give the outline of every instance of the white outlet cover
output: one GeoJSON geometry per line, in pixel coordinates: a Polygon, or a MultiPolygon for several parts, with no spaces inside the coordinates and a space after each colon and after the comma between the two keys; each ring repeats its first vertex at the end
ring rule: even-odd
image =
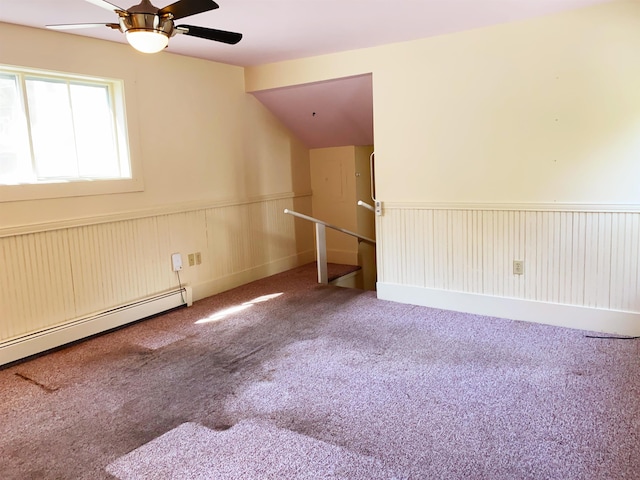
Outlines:
{"type": "Polygon", "coordinates": [[[179,253],[173,253],[171,259],[172,259],[172,263],[173,271],[178,271],[182,269],[182,261],[181,254],[179,253]]]}

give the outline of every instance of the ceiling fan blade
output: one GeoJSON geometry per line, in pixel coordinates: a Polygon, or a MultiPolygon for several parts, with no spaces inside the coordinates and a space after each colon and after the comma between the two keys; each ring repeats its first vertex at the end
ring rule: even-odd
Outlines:
{"type": "Polygon", "coordinates": [[[86,1],[95,5],[102,8],[112,11],[120,10],[121,11],[126,10],[112,3],[105,0],[86,0],[86,1]]]}
{"type": "Polygon", "coordinates": [[[220,42],[230,44],[237,44],[242,39],[243,35],[239,33],[231,32],[220,30],[188,25],[180,25],[175,28],[183,34],[220,42]]]}
{"type": "Polygon", "coordinates": [[[170,12],[173,16],[173,19],[178,19],[204,12],[219,8],[219,5],[212,0],[178,0],[178,1],[159,10],[157,15],[163,15],[170,12]]]}
{"type": "Polygon", "coordinates": [[[83,23],[81,24],[66,24],[50,25],[46,25],[46,28],[57,30],[67,30],[89,28],[106,26],[115,29],[119,29],[121,25],[114,23],[83,23]]]}

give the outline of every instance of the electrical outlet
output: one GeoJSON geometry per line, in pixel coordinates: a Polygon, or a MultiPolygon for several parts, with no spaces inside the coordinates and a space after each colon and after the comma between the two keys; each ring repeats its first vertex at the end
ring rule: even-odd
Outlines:
{"type": "Polygon", "coordinates": [[[201,252],[196,252],[195,255],[195,262],[198,266],[199,265],[202,263],[201,252]]]}
{"type": "Polygon", "coordinates": [[[193,253],[189,254],[188,255],[188,262],[190,267],[195,265],[195,257],[193,253]]]}
{"type": "Polygon", "coordinates": [[[513,274],[516,275],[523,275],[524,273],[524,262],[520,260],[514,260],[513,263],[513,274]]]}

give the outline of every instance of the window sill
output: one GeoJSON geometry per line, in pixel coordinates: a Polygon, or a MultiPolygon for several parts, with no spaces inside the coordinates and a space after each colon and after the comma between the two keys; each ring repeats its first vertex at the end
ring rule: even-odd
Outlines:
{"type": "Polygon", "coordinates": [[[139,192],[144,190],[144,185],[142,179],[132,178],[134,179],[94,180],[90,180],[67,182],[35,184],[11,185],[0,185],[0,202],[6,202],[83,196],[123,193],[134,192],[139,192]]]}

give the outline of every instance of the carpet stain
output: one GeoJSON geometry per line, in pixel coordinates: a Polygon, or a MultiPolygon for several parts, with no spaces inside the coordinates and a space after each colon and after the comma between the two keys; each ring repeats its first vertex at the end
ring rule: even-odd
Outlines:
{"type": "Polygon", "coordinates": [[[264,343],[255,348],[248,352],[242,355],[240,355],[230,360],[224,367],[225,370],[232,372],[236,370],[241,362],[248,359],[261,351],[267,347],[271,346],[271,343],[264,343]]]}
{"type": "Polygon", "coordinates": [[[233,425],[223,424],[217,424],[219,425],[214,425],[212,429],[216,431],[224,431],[229,429],[233,427],[233,425]]]}
{"type": "Polygon", "coordinates": [[[20,378],[28,382],[37,386],[43,390],[48,393],[52,393],[58,390],[59,387],[50,387],[39,382],[29,377],[18,372],[16,372],[15,375],[20,378]]]}

